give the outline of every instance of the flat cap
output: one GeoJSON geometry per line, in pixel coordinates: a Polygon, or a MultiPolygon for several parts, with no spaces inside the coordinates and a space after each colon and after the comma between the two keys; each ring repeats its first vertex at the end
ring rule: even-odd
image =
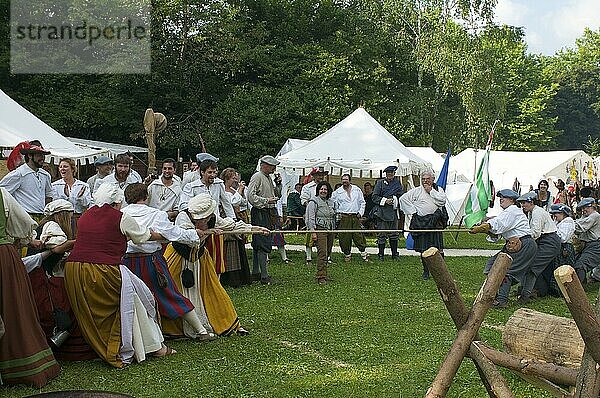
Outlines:
{"type": "Polygon", "coordinates": [[[592,198],[583,198],[577,205],[577,209],[580,209],[585,207],[592,206],[594,203],[595,205],[595,200],[592,198]]]}
{"type": "Polygon", "coordinates": [[[510,189],[503,189],[499,191],[496,194],[497,197],[506,198],[512,199],[515,200],[518,198],[519,198],[519,194],[516,192],[510,189]]]}
{"type": "Polygon", "coordinates": [[[260,162],[263,163],[270,164],[268,165],[276,166],[280,164],[280,162],[272,156],[270,155],[265,155],[260,158],[260,162]]]}
{"type": "Polygon", "coordinates": [[[94,164],[95,166],[114,163],[114,161],[110,158],[106,156],[102,155],[95,159],[94,164]]]}
{"type": "Polygon", "coordinates": [[[397,172],[395,171],[399,168],[397,166],[391,165],[387,167],[383,170],[383,171],[387,173],[388,172],[397,172]]]}
{"type": "Polygon", "coordinates": [[[204,152],[200,153],[199,152],[196,156],[196,162],[199,163],[206,160],[211,160],[215,162],[219,162],[219,158],[212,155],[208,153],[204,152]]]}
{"type": "Polygon", "coordinates": [[[571,212],[571,208],[565,204],[553,204],[550,209],[549,212],[551,214],[563,213],[568,216],[570,216],[571,212]]]}
{"type": "Polygon", "coordinates": [[[522,195],[517,198],[517,201],[522,202],[532,202],[537,198],[537,194],[535,191],[531,191],[522,195]]]}

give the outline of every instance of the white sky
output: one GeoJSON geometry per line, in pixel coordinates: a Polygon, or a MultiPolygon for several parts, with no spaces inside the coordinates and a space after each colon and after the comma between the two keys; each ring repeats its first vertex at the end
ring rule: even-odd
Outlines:
{"type": "Polygon", "coordinates": [[[530,53],[540,53],[546,55],[553,55],[564,47],[575,48],[575,39],[582,35],[585,27],[596,30],[600,27],[600,0],[499,0],[495,12],[495,22],[509,25],[525,27],[525,38],[530,53]]]}

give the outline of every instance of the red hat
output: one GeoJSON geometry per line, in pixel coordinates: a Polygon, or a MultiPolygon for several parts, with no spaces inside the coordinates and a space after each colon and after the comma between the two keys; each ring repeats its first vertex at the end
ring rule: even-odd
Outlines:
{"type": "Polygon", "coordinates": [[[33,145],[28,148],[22,148],[20,149],[20,153],[24,155],[27,154],[41,154],[46,155],[50,154],[50,151],[45,150],[41,145],[33,145]]]}
{"type": "Polygon", "coordinates": [[[22,156],[20,152],[21,149],[27,149],[31,147],[31,146],[28,141],[25,141],[20,143],[16,146],[14,148],[9,155],[7,161],[7,166],[10,172],[11,171],[17,168],[17,163],[22,163],[22,156]]]}

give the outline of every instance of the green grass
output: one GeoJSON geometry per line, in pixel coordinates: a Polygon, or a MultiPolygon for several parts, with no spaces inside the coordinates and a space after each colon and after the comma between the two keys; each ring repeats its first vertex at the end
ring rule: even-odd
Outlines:
{"type": "MultiPolygon", "coordinates": [[[[455,330],[432,281],[420,280],[421,268],[418,258],[403,258],[398,262],[373,262],[365,265],[357,258],[346,264],[336,253],[329,271],[334,282],[322,287],[314,282],[314,269],[304,265],[303,253],[291,252],[292,265],[282,265],[274,252],[270,274],[282,283],[271,286],[256,285],[229,291],[235,304],[243,326],[252,331],[250,336],[221,338],[214,342],[205,343],[183,340],[169,342],[179,353],[169,358],[151,359],[118,371],[99,361],[62,364],[62,374],[42,390],[20,387],[1,387],[0,397],[17,397],[56,390],[95,389],[127,393],[137,397],[170,397],[179,396],[202,397],[344,397],[358,396],[379,397],[418,397],[424,395],[455,336],[455,330]]],[[[446,258],[450,269],[458,282],[464,299],[471,304],[483,280],[482,270],[485,258],[446,258]]],[[[454,397],[487,397],[473,365],[465,359],[447,396],[454,397]]],[[[481,331],[482,338],[497,348],[501,348],[501,334],[494,326],[502,326],[517,307],[513,306],[504,310],[490,310],[481,331]]],[[[550,396],[503,370],[517,397],[546,397],[550,396]]],[[[545,298],[534,302],[528,307],[562,316],[570,316],[562,300],[545,298]]],[[[596,292],[590,289],[590,299],[596,292]]]]}
{"type": "MultiPolygon", "coordinates": [[[[485,235],[479,234],[472,235],[466,232],[444,232],[444,244],[446,248],[455,249],[500,249],[503,244],[503,240],[498,243],[493,243],[489,242],[485,239],[485,235]]],[[[305,234],[286,234],[285,239],[288,244],[304,245],[305,239],[305,234]]],[[[377,247],[375,234],[367,234],[367,247],[377,247]]],[[[405,239],[401,234],[399,244],[401,248],[405,247],[405,239]]],[[[450,228],[449,231],[451,231],[456,228],[450,228]]]]}

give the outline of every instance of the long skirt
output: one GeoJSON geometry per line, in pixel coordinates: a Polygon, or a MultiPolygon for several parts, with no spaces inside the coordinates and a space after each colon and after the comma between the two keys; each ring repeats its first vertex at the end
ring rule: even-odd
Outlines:
{"type": "Polygon", "coordinates": [[[249,265],[244,243],[244,239],[239,239],[233,235],[228,235],[225,239],[226,271],[222,275],[221,273],[220,281],[223,286],[238,287],[251,284],[249,265]]]}
{"type": "MultiPolygon", "coordinates": [[[[165,252],[165,258],[175,282],[180,291],[192,302],[201,321],[208,331],[213,331],[218,335],[223,336],[235,333],[240,327],[240,323],[232,301],[220,283],[214,267],[214,263],[209,253],[205,249],[201,255],[197,256],[197,249],[193,249],[191,256],[192,261],[183,257],[169,244],[165,252]],[[187,288],[183,287],[181,276],[186,266],[194,273],[194,286],[187,288]]],[[[176,320],[164,319],[162,326],[165,334],[178,336],[185,335],[190,337],[194,335],[192,329],[180,319],[176,320]]]]}
{"type": "Polygon", "coordinates": [[[11,244],[1,244],[0,249],[0,315],[3,319],[5,334],[0,340],[0,377],[5,384],[27,384],[39,388],[47,384],[49,380],[57,376],[60,371],[60,367],[53,355],[40,324],[32,289],[25,268],[15,247],[11,244]]]}
{"type": "Polygon", "coordinates": [[[96,353],[110,365],[120,368],[131,362],[134,357],[139,361],[145,360],[145,353],[157,351],[161,348],[162,337],[155,318],[157,314],[148,312],[154,304],[154,300],[147,286],[126,268],[112,265],[78,262],[65,262],[65,286],[72,308],[85,339],[96,353]],[[131,285],[125,283],[121,272],[127,272],[127,280],[131,281],[131,285]],[[122,290],[123,286],[130,286],[127,290],[122,290]]]}
{"type": "Polygon", "coordinates": [[[161,251],[150,254],[131,255],[123,258],[123,264],[128,268],[146,284],[152,292],[157,303],[159,312],[163,318],[176,319],[193,310],[194,307],[190,300],[183,296],[177,287],[169,270],[161,251]],[[160,285],[159,276],[165,284],[166,285],[160,285]]]}
{"type": "Polygon", "coordinates": [[[40,324],[51,347],[57,359],[72,361],[88,360],[97,358],[98,356],[84,339],[71,308],[64,284],[64,277],[58,276],[53,276],[48,278],[44,270],[40,266],[31,271],[29,275],[40,320],[40,324]],[[55,328],[56,324],[53,313],[54,309],[59,309],[65,312],[69,317],[72,323],[72,327],[68,330],[69,336],[58,348],[50,343],[50,339],[55,333],[55,328]]]}

